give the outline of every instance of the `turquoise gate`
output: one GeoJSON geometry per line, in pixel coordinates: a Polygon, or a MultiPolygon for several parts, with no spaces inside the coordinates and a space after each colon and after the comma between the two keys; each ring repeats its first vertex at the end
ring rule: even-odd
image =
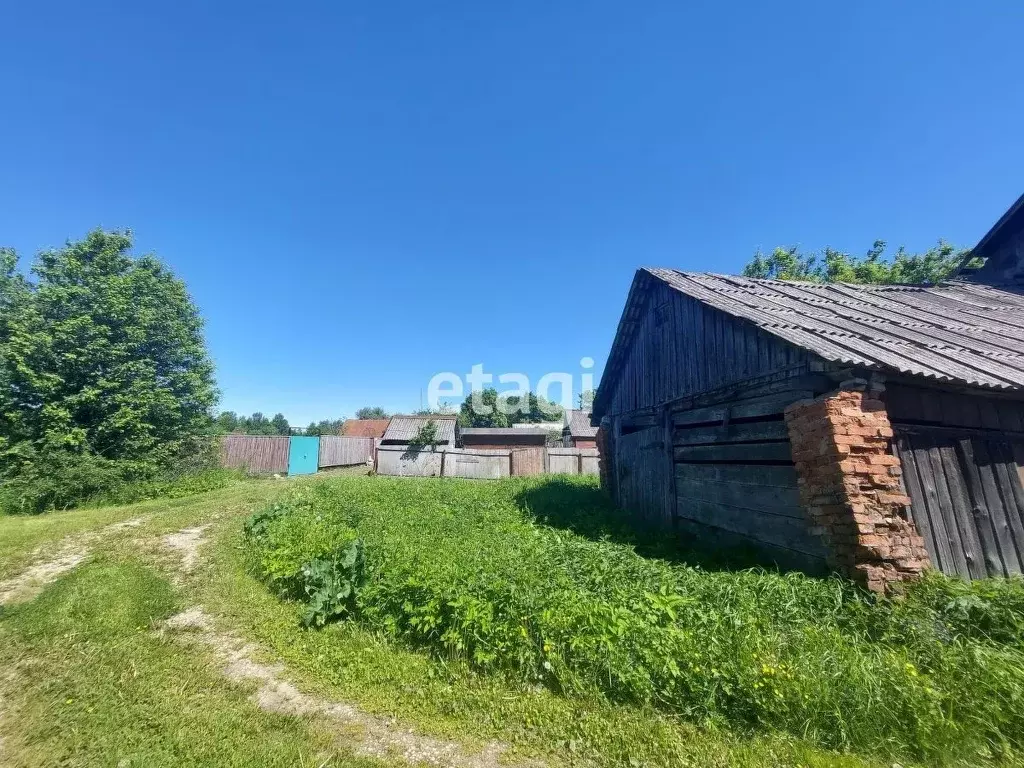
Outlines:
{"type": "Polygon", "coordinates": [[[319,448],[320,440],[319,436],[291,436],[289,441],[288,476],[317,473],[319,460],[319,448]]]}

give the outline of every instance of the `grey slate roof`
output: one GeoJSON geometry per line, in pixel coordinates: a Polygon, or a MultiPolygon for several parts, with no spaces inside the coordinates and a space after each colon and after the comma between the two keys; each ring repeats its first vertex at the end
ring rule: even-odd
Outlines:
{"type": "Polygon", "coordinates": [[[591,416],[590,412],[581,410],[570,410],[567,415],[567,427],[572,437],[591,438],[596,437],[598,428],[591,425],[591,416]]]}
{"type": "Polygon", "coordinates": [[[749,321],[763,330],[832,362],[889,370],[936,380],[999,389],[1024,389],[1024,296],[1017,292],[964,281],[953,281],[933,286],[826,284],[757,279],[654,268],[641,270],[679,291],[730,315],[749,321]]]}
{"type": "Polygon", "coordinates": [[[430,416],[409,416],[397,415],[392,418],[381,440],[407,443],[414,439],[421,427],[431,420],[435,422],[437,430],[438,443],[455,442],[456,415],[430,416]]]}

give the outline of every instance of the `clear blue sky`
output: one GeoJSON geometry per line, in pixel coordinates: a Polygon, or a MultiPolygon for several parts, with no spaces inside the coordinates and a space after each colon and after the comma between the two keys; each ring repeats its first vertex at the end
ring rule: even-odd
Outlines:
{"type": "Polygon", "coordinates": [[[1024,3],[1008,0],[979,3],[889,2],[838,3],[252,2],[87,3],[9,2],[1,12],[0,241],[27,256],[98,226],[134,229],[138,251],[155,251],[187,282],[204,315],[226,410],[283,412],[294,422],[349,413],[367,403],[404,411],[416,407],[432,373],[483,363],[488,371],[577,372],[581,356],[604,361],[633,272],[641,264],[733,273],[756,249],[785,244],[865,251],[876,237],[921,250],[941,238],[972,245],[1024,188],[1024,102],[1020,53],[1024,3]]]}

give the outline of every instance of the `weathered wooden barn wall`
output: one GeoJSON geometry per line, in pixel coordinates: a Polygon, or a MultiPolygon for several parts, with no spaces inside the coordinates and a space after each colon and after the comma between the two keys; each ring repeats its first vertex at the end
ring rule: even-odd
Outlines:
{"type": "Polygon", "coordinates": [[[711,308],[663,284],[651,289],[647,306],[621,370],[616,377],[612,395],[606,412],[612,415],[625,413],[692,394],[713,390],[723,385],[748,379],[806,362],[807,353],[750,325],[711,308]]]}
{"type": "Polygon", "coordinates": [[[366,437],[352,437],[325,435],[321,435],[320,439],[319,462],[319,467],[324,468],[364,464],[372,459],[374,448],[374,438],[366,437]]]}
{"type": "Polygon", "coordinates": [[[835,387],[832,381],[798,366],[774,374],[612,418],[609,445],[612,461],[612,492],[618,504],[634,513],[644,525],[722,547],[746,547],[760,550],[780,565],[815,572],[827,571],[822,540],[811,534],[808,519],[801,505],[784,410],[791,403],[814,396],[835,387]]]}
{"type": "Polygon", "coordinates": [[[286,436],[270,436],[226,435],[221,439],[220,448],[221,463],[223,467],[244,469],[253,474],[284,472],[288,471],[289,446],[290,438],[286,436]]]}
{"type": "Polygon", "coordinates": [[[934,566],[946,573],[973,579],[1022,573],[1024,561],[1024,403],[999,398],[955,393],[920,387],[890,384],[883,395],[894,431],[894,447],[902,462],[904,487],[911,500],[911,516],[924,540],[934,566]]]}

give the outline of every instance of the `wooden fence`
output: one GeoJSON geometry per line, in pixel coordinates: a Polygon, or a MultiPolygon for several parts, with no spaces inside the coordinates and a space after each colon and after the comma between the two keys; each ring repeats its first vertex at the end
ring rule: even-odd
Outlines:
{"type": "Polygon", "coordinates": [[[289,446],[290,438],[286,436],[227,435],[222,438],[220,446],[221,465],[225,467],[243,469],[253,474],[276,473],[283,473],[288,471],[289,446]]]}
{"type": "Polygon", "coordinates": [[[563,474],[598,474],[598,451],[594,449],[555,448],[499,449],[454,449],[411,451],[402,446],[379,446],[376,455],[376,468],[379,475],[433,477],[457,477],[479,479],[495,479],[512,476],[524,476],[548,473],[563,474]]]}
{"type": "Polygon", "coordinates": [[[322,435],[320,439],[319,460],[319,467],[323,468],[358,465],[372,461],[375,447],[375,440],[371,437],[353,437],[322,435]]]}

